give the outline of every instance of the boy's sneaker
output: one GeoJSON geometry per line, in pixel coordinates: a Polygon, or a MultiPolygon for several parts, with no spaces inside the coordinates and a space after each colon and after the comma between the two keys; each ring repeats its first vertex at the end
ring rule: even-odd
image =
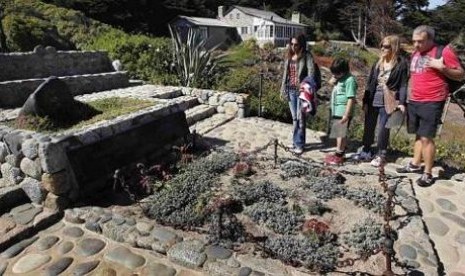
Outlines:
{"type": "Polygon", "coordinates": [[[417,185],[421,187],[426,187],[431,186],[434,182],[434,180],[431,174],[429,173],[423,173],[421,177],[416,181],[417,185]]]}
{"type": "Polygon", "coordinates": [[[379,156],[376,157],[370,162],[371,166],[376,167],[382,166],[380,165],[383,163],[385,163],[385,161],[383,157],[379,156]]]}
{"type": "Polygon", "coordinates": [[[399,173],[420,173],[421,171],[421,166],[417,165],[413,165],[410,161],[406,166],[399,168],[396,169],[396,172],[399,173]]]}
{"type": "Polygon", "coordinates": [[[344,160],[344,158],[343,156],[339,156],[335,154],[329,154],[331,155],[326,155],[325,158],[324,163],[330,165],[339,165],[343,164],[344,160]]]}
{"type": "Polygon", "coordinates": [[[366,152],[362,150],[363,151],[361,151],[353,156],[352,159],[355,161],[363,162],[367,162],[371,160],[372,160],[373,156],[371,152],[370,151],[366,152]]]}

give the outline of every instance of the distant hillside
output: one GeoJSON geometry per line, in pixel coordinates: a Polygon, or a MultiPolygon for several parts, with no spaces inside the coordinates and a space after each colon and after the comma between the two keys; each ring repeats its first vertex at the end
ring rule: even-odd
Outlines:
{"type": "Polygon", "coordinates": [[[87,17],[81,12],[73,10],[62,8],[36,0],[0,0],[0,5],[3,9],[2,25],[6,40],[7,51],[11,52],[18,51],[31,51],[36,45],[53,46],[60,50],[106,50],[112,59],[120,59],[124,65],[123,69],[128,70],[132,77],[147,80],[156,83],[172,83],[173,77],[166,71],[171,58],[170,43],[169,38],[156,38],[143,35],[132,35],[87,17]]]}

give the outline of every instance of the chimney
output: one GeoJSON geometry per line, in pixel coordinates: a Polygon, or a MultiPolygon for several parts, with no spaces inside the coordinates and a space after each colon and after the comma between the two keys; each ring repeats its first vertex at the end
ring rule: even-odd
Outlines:
{"type": "Polygon", "coordinates": [[[296,23],[300,23],[301,17],[301,13],[299,12],[294,11],[292,14],[291,21],[296,23]]]}
{"type": "Polygon", "coordinates": [[[222,19],[224,16],[224,6],[218,6],[218,19],[222,19]]]}

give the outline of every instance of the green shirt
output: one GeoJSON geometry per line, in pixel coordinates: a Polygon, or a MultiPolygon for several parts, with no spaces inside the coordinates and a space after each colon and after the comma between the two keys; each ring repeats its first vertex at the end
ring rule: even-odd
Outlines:
{"type": "MultiPolygon", "coordinates": [[[[337,81],[337,82],[333,89],[331,97],[331,108],[332,116],[336,116],[341,117],[343,116],[346,110],[348,99],[356,97],[357,88],[357,84],[355,78],[349,74],[344,77],[337,81]]],[[[354,108],[350,112],[350,116],[353,116],[354,108]]]]}

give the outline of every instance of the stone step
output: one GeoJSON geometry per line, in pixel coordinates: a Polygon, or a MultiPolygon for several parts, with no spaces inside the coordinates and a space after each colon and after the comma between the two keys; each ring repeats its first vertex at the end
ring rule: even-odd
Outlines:
{"type": "Polygon", "coordinates": [[[7,213],[3,214],[0,218],[0,245],[0,257],[7,259],[15,256],[31,243],[35,241],[34,239],[29,244],[27,239],[31,237],[40,231],[45,229],[54,224],[62,218],[62,214],[58,212],[41,206],[37,206],[30,203],[26,203],[13,208],[7,213]]]}
{"type": "Polygon", "coordinates": [[[216,128],[234,119],[235,118],[233,115],[229,115],[221,113],[217,113],[210,117],[203,120],[199,121],[194,124],[190,126],[190,132],[193,133],[194,131],[198,134],[202,135],[207,133],[216,128]]]}
{"type": "Polygon", "coordinates": [[[201,104],[189,109],[185,111],[188,125],[190,126],[197,122],[209,117],[216,113],[216,108],[208,105],[201,104]]]}
{"type": "Polygon", "coordinates": [[[134,86],[117,89],[115,89],[77,96],[76,99],[82,101],[89,101],[100,98],[117,97],[130,97],[144,99],[149,99],[153,98],[160,99],[170,99],[179,97],[183,95],[182,90],[178,88],[172,87],[164,87],[153,85],[147,84],[145,85],[134,86]]]}
{"type": "MultiPolygon", "coordinates": [[[[116,88],[127,87],[129,83],[127,72],[107,72],[109,73],[89,74],[85,75],[63,76],[58,78],[65,82],[74,96],[86,94],[99,91],[111,90],[116,88]]],[[[44,82],[45,78],[40,78],[36,79],[31,79],[8,81],[0,82],[0,108],[13,108],[22,106],[30,94],[31,94],[36,90],[38,86],[44,82]]]]}
{"type": "Polygon", "coordinates": [[[9,187],[4,187],[0,188],[0,215],[3,214],[12,208],[25,203],[30,202],[30,201],[26,194],[20,186],[11,186],[9,187]]]}

